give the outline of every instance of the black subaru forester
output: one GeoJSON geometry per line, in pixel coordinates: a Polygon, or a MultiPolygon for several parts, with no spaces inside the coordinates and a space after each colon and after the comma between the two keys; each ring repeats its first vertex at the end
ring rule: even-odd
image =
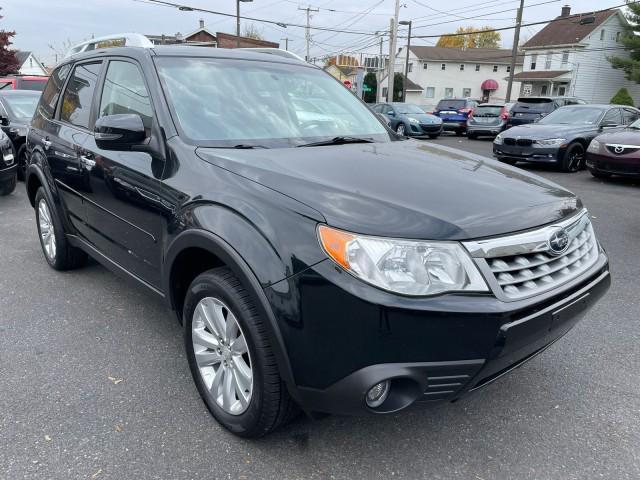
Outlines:
{"type": "Polygon", "coordinates": [[[29,164],[26,183],[46,261],[57,271],[80,267],[88,255],[167,301],[184,326],[185,349],[197,388],[213,416],[230,431],[245,437],[263,436],[285,422],[297,410],[345,414],[397,412],[417,402],[451,401],[485,385],[538,354],[569,331],[610,286],[608,259],[597,241],[587,212],[575,195],[539,177],[483,157],[395,136],[362,102],[329,75],[298,60],[256,52],[195,47],[132,47],[96,48],[67,57],[51,74],[28,134],[29,164]]]}

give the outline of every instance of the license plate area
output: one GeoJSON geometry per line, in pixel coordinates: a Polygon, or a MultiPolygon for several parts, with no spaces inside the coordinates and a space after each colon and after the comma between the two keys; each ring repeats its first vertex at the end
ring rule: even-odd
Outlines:
{"type": "Polygon", "coordinates": [[[588,309],[590,305],[590,294],[586,292],[586,294],[568,304],[553,312],[552,313],[552,321],[550,330],[555,330],[561,328],[570,321],[574,323],[581,319],[588,309]]]}

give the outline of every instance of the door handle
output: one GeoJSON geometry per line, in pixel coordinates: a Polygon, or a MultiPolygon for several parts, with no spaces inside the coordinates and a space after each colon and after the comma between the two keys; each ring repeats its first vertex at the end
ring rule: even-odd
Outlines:
{"type": "Polygon", "coordinates": [[[80,157],[80,161],[82,165],[89,168],[89,169],[93,168],[96,164],[96,162],[87,155],[81,155],[80,157]]]}
{"type": "Polygon", "coordinates": [[[49,139],[49,137],[45,137],[42,141],[44,150],[48,150],[51,147],[52,143],[49,139]]]}

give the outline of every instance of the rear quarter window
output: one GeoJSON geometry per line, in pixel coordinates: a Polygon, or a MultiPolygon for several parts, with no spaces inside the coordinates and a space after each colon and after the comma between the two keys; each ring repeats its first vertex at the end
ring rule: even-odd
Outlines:
{"type": "Polygon", "coordinates": [[[51,119],[53,116],[64,83],[71,69],[71,65],[67,64],[59,67],[53,72],[44,88],[43,93],[36,111],[36,116],[40,116],[46,119],[51,119]]]}

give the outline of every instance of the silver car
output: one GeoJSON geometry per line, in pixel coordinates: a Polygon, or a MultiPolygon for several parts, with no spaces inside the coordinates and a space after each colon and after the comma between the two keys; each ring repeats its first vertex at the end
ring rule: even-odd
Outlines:
{"type": "Polygon", "coordinates": [[[511,107],[515,104],[511,103],[485,103],[477,106],[472,113],[467,121],[467,137],[470,139],[475,139],[480,136],[489,136],[494,137],[505,129],[509,118],[511,107]]]}

